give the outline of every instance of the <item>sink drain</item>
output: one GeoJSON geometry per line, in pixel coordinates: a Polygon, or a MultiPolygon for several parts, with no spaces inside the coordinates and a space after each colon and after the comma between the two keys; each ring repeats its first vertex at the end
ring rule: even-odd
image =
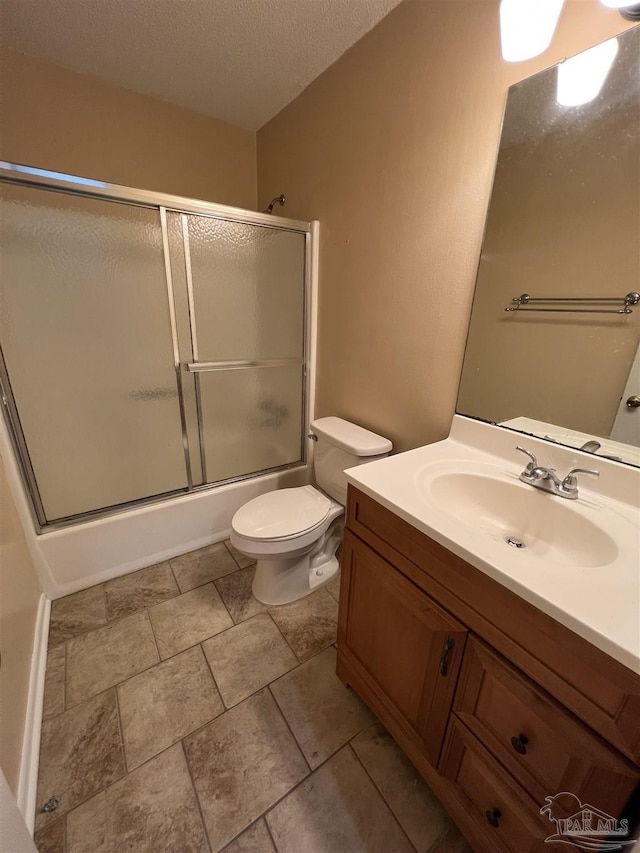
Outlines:
{"type": "Polygon", "coordinates": [[[509,546],[517,548],[522,548],[526,547],[524,542],[520,539],[512,536],[505,537],[505,541],[509,546]]]}

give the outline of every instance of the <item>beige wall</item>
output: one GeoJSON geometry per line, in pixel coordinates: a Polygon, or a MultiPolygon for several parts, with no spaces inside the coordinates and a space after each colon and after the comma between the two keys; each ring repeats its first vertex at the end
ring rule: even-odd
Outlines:
{"type": "Polygon", "coordinates": [[[566,5],[550,50],[531,62],[509,65],[501,60],[497,0],[406,0],[258,133],[259,204],[263,205],[279,191],[287,194],[287,216],[321,220],[317,414],[345,416],[389,436],[400,450],[445,437],[453,414],[473,289],[498,144],[504,101],[508,85],[621,31],[627,26],[618,12],[606,9],[596,0],[576,0],[566,5]]]}
{"type": "Polygon", "coordinates": [[[0,682],[0,766],[12,790],[16,795],[22,751],[22,742],[27,702],[34,633],[40,590],[33,566],[28,553],[23,531],[8,486],[0,457],[0,651],[1,655],[0,682]]]}
{"type": "Polygon", "coordinates": [[[89,75],[73,72],[47,62],[8,51],[3,55],[0,106],[0,158],[11,161],[134,187],[197,198],[252,209],[256,207],[256,158],[254,133],[155,99],[132,92],[89,75]]]}

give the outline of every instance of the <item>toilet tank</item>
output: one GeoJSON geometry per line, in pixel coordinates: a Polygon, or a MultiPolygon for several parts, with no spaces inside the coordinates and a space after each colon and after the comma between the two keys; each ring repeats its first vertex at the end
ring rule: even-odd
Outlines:
{"type": "Polygon", "coordinates": [[[325,417],[315,420],[311,425],[311,432],[317,439],[314,451],[314,470],[316,483],[320,489],[342,505],[346,505],[347,481],[344,471],[349,468],[387,456],[392,449],[392,443],[387,439],[352,423],[337,417],[325,417]]]}

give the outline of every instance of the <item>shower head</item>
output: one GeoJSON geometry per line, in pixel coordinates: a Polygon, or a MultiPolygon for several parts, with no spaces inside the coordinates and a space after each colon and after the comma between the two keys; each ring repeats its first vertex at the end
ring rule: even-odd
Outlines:
{"type": "Polygon", "coordinates": [[[265,213],[272,214],[274,206],[278,203],[281,207],[285,204],[286,200],[285,196],[286,195],[282,194],[277,197],[273,198],[268,206],[263,212],[265,213]]]}

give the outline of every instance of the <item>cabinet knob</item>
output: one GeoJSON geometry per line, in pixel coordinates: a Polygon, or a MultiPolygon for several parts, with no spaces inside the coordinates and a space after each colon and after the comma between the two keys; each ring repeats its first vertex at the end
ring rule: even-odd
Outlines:
{"type": "Polygon", "coordinates": [[[524,756],[527,752],[526,745],[528,742],[528,738],[523,734],[519,734],[516,738],[516,736],[511,737],[511,744],[515,751],[524,756]]]}
{"type": "Polygon", "coordinates": [[[441,653],[440,660],[440,674],[445,677],[448,673],[448,665],[447,660],[449,653],[453,648],[455,644],[454,639],[450,636],[446,636],[445,643],[441,653]]]}
{"type": "Polygon", "coordinates": [[[499,819],[501,816],[501,811],[497,808],[493,808],[493,810],[487,810],[485,814],[487,819],[491,826],[495,828],[499,828],[499,819]]]}

